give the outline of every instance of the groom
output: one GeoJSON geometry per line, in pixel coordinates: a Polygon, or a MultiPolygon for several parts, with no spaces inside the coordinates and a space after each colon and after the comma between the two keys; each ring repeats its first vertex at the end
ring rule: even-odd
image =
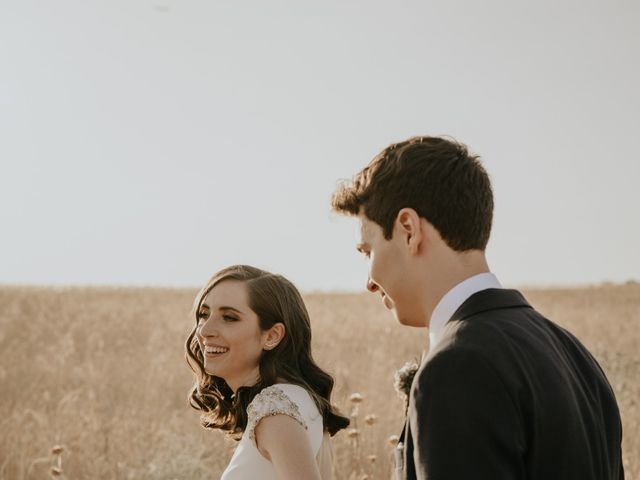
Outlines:
{"type": "Polygon", "coordinates": [[[368,291],[380,294],[383,302],[401,324],[429,328],[430,350],[415,376],[411,390],[408,415],[399,446],[403,451],[399,478],[440,480],[445,479],[616,480],[624,478],[621,454],[621,422],[614,394],[599,364],[575,337],[537,312],[518,291],[504,289],[489,269],[484,253],[490,234],[493,210],[493,197],[489,177],[477,157],[469,153],[464,145],[447,138],[416,137],[387,147],[347,185],[343,185],[332,197],[333,210],[359,217],[362,238],[356,248],[369,259],[368,291]]]}

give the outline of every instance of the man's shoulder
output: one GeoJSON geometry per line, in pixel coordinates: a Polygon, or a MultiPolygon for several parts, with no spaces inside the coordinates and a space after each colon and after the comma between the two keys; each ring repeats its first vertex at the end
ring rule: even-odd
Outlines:
{"type": "Polygon", "coordinates": [[[475,294],[463,304],[446,326],[446,331],[453,331],[453,335],[443,336],[447,346],[453,348],[466,347],[470,348],[479,347],[484,351],[498,350],[513,342],[528,342],[539,336],[551,335],[567,335],[574,338],[570,333],[546,317],[529,304],[521,293],[515,290],[507,290],[492,289],[475,294]]]}
{"type": "Polygon", "coordinates": [[[453,314],[450,319],[453,321],[476,319],[491,319],[495,321],[512,319],[526,317],[537,317],[542,318],[542,315],[529,303],[521,292],[512,289],[490,288],[475,293],[465,300],[453,314]]]}
{"type": "Polygon", "coordinates": [[[510,307],[482,310],[448,322],[442,332],[442,337],[436,346],[429,351],[416,375],[417,379],[416,386],[435,383],[439,385],[465,381],[470,376],[494,376],[507,386],[513,386],[522,383],[523,376],[532,375],[531,369],[539,371],[556,368],[551,361],[561,350],[575,357],[591,357],[577,338],[569,332],[545,317],[530,306],[522,307],[515,305],[510,307]]]}
{"type": "Polygon", "coordinates": [[[434,382],[460,382],[470,375],[494,375],[500,377],[510,377],[512,371],[518,363],[518,359],[532,349],[540,348],[543,343],[538,340],[556,329],[562,330],[532,308],[507,308],[491,310],[483,310],[460,319],[453,319],[446,324],[438,344],[429,351],[416,374],[419,383],[434,382]]]}

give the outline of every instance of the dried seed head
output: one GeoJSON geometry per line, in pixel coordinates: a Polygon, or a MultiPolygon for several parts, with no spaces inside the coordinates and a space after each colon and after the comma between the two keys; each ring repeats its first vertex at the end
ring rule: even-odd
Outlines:
{"type": "Polygon", "coordinates": [[[51,449],[51,453],[55,455],[59,455],[64,452],[64,447],[60,445],[56,445],[51,449]]]}
{"type": "Polygon", "coordinates": [[[377,458],[377,456],[373,454],[367,456],[367,460],[372,464],[376,462],[377,458]]]}
{"type": "Polygon", "coordinates": [[[359,435],[359,430],[355,428],[353,428],[348,430],[347,435],[350,438],[357,438],[359,435]]]}
{"type": "Polygon", "coordinates": [[[356,393],[351,394],[350,399],[349,397],[350,402],[355,404],[363,402],[364,398],[361,394],[356,392],[356,393]]]}
{"type": "Polygon", "coordinates": [[[378,417],[374,414],[370,414],[366,416],[365,417],[365,423],[368,425],[372,425],[376,422],[377,418],[378,417]]]}
{"type": "Polygon", "coordinates": [[[52,468],[51,466],[50,472],[52,476],[57,477],[61,476],[63,472],[61,468],[54,466],[52,468]]]}
{"type": "Polygon", "coordinates": [[[397,444],[399,440],[399,436],[397,435],[392,435],[388,437],[387,441],[390,446],[395,447],[397,444]]]}

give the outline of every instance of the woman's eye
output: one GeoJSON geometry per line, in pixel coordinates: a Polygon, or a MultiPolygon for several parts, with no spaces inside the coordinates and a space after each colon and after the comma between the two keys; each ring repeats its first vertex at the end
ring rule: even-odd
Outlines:
{"type": "Polygon", "coordinates": [[[199,322],[203,322],[203,321],[207,320],[209,315],[208,312],[199,312],[197,318],[199,322]]]}
{"type": "Polygon", "coordinates": [[[223,317],[222,317],[225,321],[230,322],[237,321],[237,318],[229,315],[223,315],[223,317]]]}

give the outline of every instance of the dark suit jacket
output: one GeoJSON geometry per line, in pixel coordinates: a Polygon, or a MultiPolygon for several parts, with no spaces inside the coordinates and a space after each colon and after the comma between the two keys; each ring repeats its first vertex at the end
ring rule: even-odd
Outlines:
{"type": "Polygon", "coordinates": [[[624,478],[621,454],[621,421],[614,394],[601,368],[584,346],[571,334],[545,318],[533,309],[519,292],[512,290],[490,289],[475,293],[458,309],[445,327],[441,341],[422,363],[413,381],[406,424],[401,439],[404,445],[402,476],[408,479],[451,480],[484,479],[490,480],[513,479],[544,480],[555,479],[588,480],[618,480],[624,478]]]}

